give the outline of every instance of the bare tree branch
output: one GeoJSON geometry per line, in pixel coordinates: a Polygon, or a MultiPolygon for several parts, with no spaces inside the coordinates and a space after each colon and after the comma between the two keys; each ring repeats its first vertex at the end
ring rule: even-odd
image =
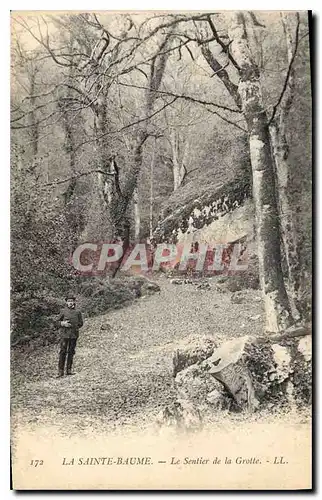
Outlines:
{"type": "Polygon", "coordinates": [[[134,126],[149,120],[158,114],[162,111],[167,107],[173,104],[177,99],[177,97],[174,97],[171,101],[166,103],[154,112],[148,116],[142,118],[128,124],[114,131],[107,132],[105,133],[85,141],[76,146],[76,150],[83,146],[84,145],[98,140],[106,136],[110,135],[114,135],[119,133],[134,126]]]}
{"type": "Polygon", "coordinates": [[[208,23],[213,33],[215,39],[217,43],[221,46],[223,50],[227,55],[229,59],[238,71],[240,70],[240,69],[237,63],[233,57],[229,50],[229,44],[226,45],[220,38],[213,22],[209,13],[207,16],[208,23]]]}
{"type": "Polygon", "coordinates": [[[253,11],[248,11],[254,25],[255,26],[265,28],[266,26],[258,21],[258,20],[255,15],[253,11]]]}
{"type": "Polygon", "coordinates": [[[37,106],[32,109],[25,112],[22,112],[21,108],[13,112],[21,111],[19,112],[23,113],[18,117],[12,119],[10,123],[14,123],[21,120],[23,118],[35,112],[36,111],[45,107],[49,104],[51,104],[55,102],[57,102],[56,98],[55,100],[52,100],[47,103],[44,103],[37,106]]]}
{"type": "Polygon", "coordinates": [[[217,75],[224,85],[235,102],[240,111],[241,107],[241,102],[238,90],[238,86],[232,82],[226,70],[217,60],[213,55],[208,45],[201,45],[201,51],[205,59],[210,67],[215,73],[211,76],[217,75]]]}
{"type": "Polygon", "coordinates": [[[43,184],[43,187],[48,186],[54,186],[58,185],[74,180],[81,178],[81,177],[89,175],[95,173],[99,173],[106,176],[110,176],[114,177],[114,174],[105,172],[105,171],[99,169],[95,169],[87,172],[79,173],[65,179],[59,180],[52,182],[43,184]]]}
{"type": "MultiPolygon", "coordinates": [[[[185,22],[189,22],[193,20],[207,20],[204,13],[200,15],[194,15],[182,18],[176,18],[170,22],[162,24],[153,29],[149,34],[144,37],[140,39],[138,43],[133,45],[133,47],[126,53],[118,59],[114,61],[109,65],[109,69],[116,65],[121,63],[128,58],[133,55],[138,48],[143,44],[154,36],[161,31],[167,28],[170,28],[181,23],[185,22]]],[[[122,42],[126,42],[125,38],[122,42]]]]}
{"type": "MultiPolygon", "coordinates": [[[[38,120],[35,124],[36,125],[37,125],[44,122],[48,119],[57,114],[58,112],[59,111],[55,110],[48,115],[43,118],[38,120]]],[[[16,130],[17,129],[23,129],[28,128],[31,126],[28,124],[26,125],[12,125],[11,128],[16,130]]]]}
{"type": "MultiPolygon", "coordinates": [[[[28,32],[34,39],[48,51],[55,63],[61,66],[68,67],[69,67],[73,64],[69,63],[64,63],[58,60],[57,57],[54,52],[51,48],[49,44],[49,36],[47,31],[47,41],[45,42],[41,34],[40,38],[34,34],[32,30],[31,30],[26,22],[22,21],[18,21],[18,20],[19,19],[15,18],[13,19],[28,32]]],[[[37,17],[39,32],[40,30],[39,21],[37,17]]]]}
{"type": "Polygon", "coordinates": [[[153,90],[153,91],[158,93],[158,94],[171,96],[196,103],[206,105],[213,106],[223,110],[232,112],[236,113],[240,113],[240,110],[231,108],[215,103],[202,100],[194,98],[191,96],[182,95],[167,91],[163,91],[151,89],[148,87],[141,86],[133,84],[127,84],[119,81],[119,85],[127,87],[131,87],[140,89],[145,90],[153,90]]]}
{"type": "Polygon", "coordinates": [[[222,119],[224,121],[232,125],[238,129],[244,132],[245,133],[247,133],[247,130],[240,126],[235,122],[221,115],[221,114],[214,110],[209,110],[211,109],[206,108],[208,112],[209,112],[216,115],[222,119]]]}

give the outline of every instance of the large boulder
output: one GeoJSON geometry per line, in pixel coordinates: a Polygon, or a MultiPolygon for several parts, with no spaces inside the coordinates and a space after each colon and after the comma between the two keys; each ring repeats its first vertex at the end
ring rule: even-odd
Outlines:
{"type": "Polygon", "coordinates": [[[174,353],[173,358],[173,376],[176,377],[177,373],[186,368],[196,363],[204,360],[211,356],[217,346],[214,338],[210,336],[203,336],[193,335],[182,341],[174,353]]]}
{"type": "Polygon", "coordinates": [[[207,368],[201,364],[194,364],[180,371],[176,376],[174,384],[179,398],[182,399],[187,399],[201,404],[207,398],[208,394],[215,390],[222,392],[222,386],[212,375],[208,373],[207,368]]]}
{"type": "Polygon", "coordinates": [[[259,408],[269,407],[279,405],[294,405],[298,407],[310,404],[311,400],[312,370],[312,353],[311,338],[302,328],[290,330],[283,335],[268,337],[256,337],[246,336],[228,341],[217,347],[213,339],[204,338],[200,343],[195,339],[190,339],[183,348],[176,350],[173,357],[175,380],[175,386],[179,397],[199,405],[215,402],[216,408],[227,407],[227,395],[234,403],[231,407],[237,410],[251,412],[259,408]]]}

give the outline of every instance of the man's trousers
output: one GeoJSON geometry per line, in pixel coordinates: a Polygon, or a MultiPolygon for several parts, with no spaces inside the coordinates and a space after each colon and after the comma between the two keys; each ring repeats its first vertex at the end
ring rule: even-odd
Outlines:
{"type": "Polygon", "coordinates": [[[70,374],[72,368],[73,358],[75,353],[75,349],[77,341],[77,338],[62,338],[60,344],[59,362],[58,369],[60,374],[64,374],[65,361],[67,355],[66,372],[70,374]]]}

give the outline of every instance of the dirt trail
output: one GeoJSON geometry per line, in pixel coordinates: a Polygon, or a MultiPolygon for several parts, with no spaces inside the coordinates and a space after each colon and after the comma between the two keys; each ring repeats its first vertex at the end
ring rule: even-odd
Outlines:
{"type": "Polygon", "coordinates": [[[172,374],[172,352],[181,339],[195,333],[214,335],[219,342],[239,335],[262,333],[262,306],[258,292],[249,290],[244,292],[245,302],[241,304],[232,304],[230,292],[220,293],[213,288],[201,291],[191,284],[174,285],[164,278],[160,278],[161,292],[138,300],[128,307],[86,320],[80,334],[74,362],[75,376],[56,379],[58,355],[58,345],[45,347],[36,351],[15,350],[12,356],[12,413],[14,422],[34,424],[55,424],[64,427],[77,423],[77,429],[98,425],[113,429],[126,425],[139,425],[143,428],[148,425],[161,408],[174,397],[172,374]]]}

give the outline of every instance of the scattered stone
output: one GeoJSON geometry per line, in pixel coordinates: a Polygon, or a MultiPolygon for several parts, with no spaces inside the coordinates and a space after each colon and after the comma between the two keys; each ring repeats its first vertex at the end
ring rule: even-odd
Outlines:
{"type": "Polygon", "coordinates": [[[183,284],[183,280],[177,279],[172,279],[171,278],[170,283],[175,285],[179,285],[183,284]]]}
{"type": "Polygon", "coordinates": [[[231,302],[236,304],[240,304],[244,302],[245,302],[245,300],[243,296],[240,292],[236,292],[232,294],[231,298],[231,302]]]}
{"type": "Polygon", "coordinates": [[[254,316],[249,316],[249,319],[253,321],[258,321],[261,317],[261,315],[259,314],[254,316]]]}
{"type": "Polygon", "coordinates": [[[205,290],[209,290],[211,287],[211,285],[207,282],[202,283],[198,284],[196,288],[199,289],[205,290]]]}
{"type": "Polygon", "coordinates": [[[106,323],[107,324],[102,324],[100,327],[100,331],[110,331],[112,330],[112,326],[110,324],[106,323]]]}
{"type": "Polygon", "coordinates": [[[195,432],[201,430],[202,426],[202,420],[200,412],[193,404],[187,401],[181,400],[177,400],[160,411],[156,418],[156,424],[159,429],[166,427],[167,428],[171,427],[180,432],[195,432]]]}
{"type": "Polygon", "coordinates": [[[225,283],[228,279],[228,277],[226,276],[220,276],[222,277],[218,277],[217,282],[220,283],[225,283]]]}
{"type": "Polygon", "coordinates": [[[178,285],[187,284],[192,284],[193,282],[189,279],[171,279],[170,282],[172,284],[178,285]]]}
{"type": "Polygon", "coordinates": [[[142,286],[141,291],[142,295],[147,296],[145,295],[150,295],[154,293],[160,292],[161,290],[160,286],[156,283],[152,281],[148,281],[148,279],[142,286]]]}

